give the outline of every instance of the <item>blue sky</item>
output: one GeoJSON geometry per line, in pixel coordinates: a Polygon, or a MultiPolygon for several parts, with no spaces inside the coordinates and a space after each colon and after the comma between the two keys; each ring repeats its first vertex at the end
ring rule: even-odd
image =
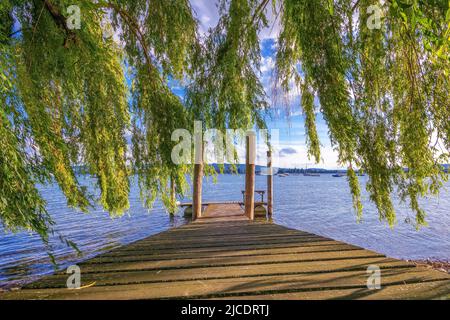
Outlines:
{"type": "MultiPolygon", "coordinates": [[[[310,167],[319,167],[331,169],[338,168],[337,161],[337,155],[331,147],[328,135],[328,129],[320,113],[317,114],[317,128],[322,146],[322,156],[323,160],[318,164],[314,164],[312,160],[308,160],[305,143],[304,117],[301,112],[300,97],[296,89],[289,93],[289,110],[290,116],[286,117],[287,109],[280,105],[272,105],[271,115],[271,119],[268,119],[268,129],[279,129],[279,144],[278,149],[279,155],[278,162],[278,166],[283,167],[305,167],[306,163],[310,167]]],[[[269,23],[269,27],[261,31],[260,35],[262,60],[261,63],[261,80],[269,97],[269,101],[272,102],[270,97],[272,90],[273,83],[272,78],[275,64],[276,46],[276,41],[280,29],[278,23],[269,9],[268,15],[269,23]]],[[[205,33],[210,28],[215,26],[218,21],[218,10],[215,1],[209,0],[190,0],[200,24],[200,33],[205,33]]],[[[258,162],[265,163],[263,156],[258,162]]],[[[174,92],[180,94],[180,89],[175,89],[174,92]]]]}

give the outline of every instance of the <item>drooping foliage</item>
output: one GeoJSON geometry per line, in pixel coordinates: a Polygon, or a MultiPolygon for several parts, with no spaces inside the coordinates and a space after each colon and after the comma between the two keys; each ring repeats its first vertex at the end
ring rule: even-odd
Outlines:
{"type": "Polygon", "coordinates": [[[261,127],[265,126],[264,122],[259,111],[266,109],[267,105],[264,89],[259,79],[258,74],[260,59],[260,48],[258,36],[258,31],[267,24],[264,12],[264,5],[267,5],[267,1],[260,3],[254,0],[233,0],[220,2],[220,8],[221,16],[218,24],[204,43],[204,54],[199,58],[193,83],[188,88],[187,104],[196,116],[208,126],[223,130],[228,126],[232,128],[250,128],[255,122],[261,127]]]}
{"type": "MultiPolygon", "coordinates": [[[[240,0],[232,0],[230,1],[219,1],[220,20],[216,26],[202,44],[201,55],[197,56],[193,79],[187,88],[186,104],[188,109],[194,118],[203,122],[205,127],[213,128],[225,132],[226,128],[237,129],[249,130],[255,125],[260,128],[265,128],[263,114],[268,108],[266,94],[259,77],[260,62],[261,54],[258,33],[267,24],[265,9],[270,1],[240,0]]],[[[231,150],[235,154],[228,161],[235,163],[238,159],[237,150],[231,150]]],[[[224,145],[232,146],[232,141],[227,141],[224,135],[223,140],[224,145]]],[[[235,137],[242,142],[243,136],[235,137]]]]}
{"type": "Polygon", "coordinates": [[[281,15],[282,30],[279,40],[279,51],[277,55],[277,78],[282,88],[288,91],[291,78],[302,90],[310,154],[318,158],[318,136],[310,119],[314,117],[314,110],[311,106],[310,89],[320,102],[320,109],[329,128],[329,134],[333,145],[339,156],[339,162],[349,167],[349,182],[358,216],[362,213],[359,184],[354,168],[360,168],[369,175],[367,189],[380,214],[380,218],[393,225],[396,219],[391,196],[397,191],[402,201],[408,201],[416,216],[416,226],[425,224],[425,212],[419,207],[419,198],[429,194],[437,194],[447,177],[440,164],[448,162],[450,113],[448,97],[450,14],[449,1],[405,1],[395,0],[382,2],[373,0],[342,0],[332,1],[284,0],[282,4],[281,15]]]}
{"type": "MultiPolygon", "coordinates": [[[[267,97],[259,77],[260,62],[261,54],[258,33],[267,24],[265,10],[270,1],[240,0],[232,0],[228,1],[219,1],[220,18],[217,25],[202,43],[202,49],[194,67],[193,81],[187,85],[186,105],[194,120],[202,121],[206,128],[213,128],[225,132],[226,128],[237,129],[243,129],[241,133],[251,129],[255,124],[259,128],[265,128],[264,111],[268,109],[267,97]]],[[[234,164],[238,159],[237,150],[231,150],[235,155],[227,160],[234,164]]],[[[232,141],[227,141],[224,135],[222,144],[232,146],[232,141]]],[[[243,136],[235,137],[242,142],[243,136]]]]}
{"type": "Polygon", "coordinates": [[[173,180],[179,193],[184,192],[187,167],[173,165],[170,158],[172,146],[171,134],[174,129],[186,127],[186,112],[180,98],[173,94],[168,85],[168,79],[183,79],[189,72],[190,60],[197,43],[197,24],[188,1],[75,1],[37,0],[33,1],[7,0],[1,3],[0,12],[1,78],[1,194],[0,217],[7,230],[23,228],[40,233],[45,239],[52,222],[45,210],[45,203],[36,188],[36,183],[57,183],[71,206],[86,211],[93,203],[93,198],[80,183],[74,169],[77,164],[96,178],[99,191],[98,202],[113,215],[119,215],[128,209],[130,177],[137,173],[144,201],[149,205],[158,195],[171,211],[176,204],[168,196],[169,179],[173,180]],[[74,3],[79,7],[80,29],[69,24],[73,11],[68,10],[74,3]],[[108,32],[108,23],[113,32],[108,32]]]}
{"type": "Polygon", "coordinates": [[[172,162],[171,154],[174,144],[171,140],[171,135],[174,130],[181,128],[189,128],[187,113],[180,98],[172,93],[168,85],[169,78],[181,81],[191,73],[193,56],[198,49],[197,32],[197,23],[194,18],[188,1],[155,1],[125,1],[109,2],[106,6],[112,9],[114,30],[122,29],[121,38],[129,65],[131,84],[132,144],[132,165],[137,175],[142,197],[147,206],[151,206],[155,199],[159,196],[171,213],[176,210],[176,205],[170,195],[170,179],[175,184],[178,195],[186,190],[186,175],[189,169],[186,165],[176,165],[172,162]]]}
{"type": "Polygon", "coordinates": [[[300,91],[310,156],[320,161],[320,140],[316,128],[316,109],[320,109],[328,125],[330,138],[339,156],[340,163],[349,167],[349,181],[358,215],[362,214],[361,193],[356,171],[360,168],[369,175],[368,191],[382,218],[394,225],[395,214],[391,197],[394,191],[410,203],[419,226],[425,222],[425,214],[417,201],[426,194],[437,194],[446,178],[439,163],[447,162],[450,143],[450,108],[448,99],[450,14],[448,1],[391,0],[381,4],[374,0],[218,0],[220,16],[217,26],[204,35],[199,35],[195,14],[188,0],[76,0],[2,0],[0,6],[0,219],[7,230],[28,229],[39,233],[45,241],[53,223],[37,188],[36,184],[57,183],[71,206],[86,211],[97,201],[113,215],[120,215],[129,208],[130,179],[137,177],[144,203],[149,207],[158,196],[172,213],[175,209],[174,198],[169,195],[173,184],[177,194],[183,194],[187,188],[186,178],[191,166],[173,164],[171,156],[174,143],[170,136],[176,128],[193,128],[193,120],[202,120],[205,127],[220,129],[265,127],[263,111],[268,108],[266,94],[260,80],[260,43],[258,34],[268,23],[266,15],[269,6],[278,7],[281,31],[278,43],[276,80],[287,93],[294,82],[300,91]],[[76,175],[75,166],[81,166],[96,179],[99,196],[89,194],[76,175]],[[69,6],[79,6],[81,28],[72,28],[69,6]],[[368,21],[372,18],[374,4],[381,8],[381,27],[374,29],[368,21]],[[185,99],[174,94],[170,86],[174,82],[186,87],[185,99]]]}

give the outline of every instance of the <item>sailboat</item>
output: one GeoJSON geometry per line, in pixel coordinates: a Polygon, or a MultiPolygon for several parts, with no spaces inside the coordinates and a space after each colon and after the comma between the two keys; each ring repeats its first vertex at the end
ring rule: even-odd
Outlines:
{"type": "Polygon", "coordinates": [[[345,174],[341,173],[335,173],[337,174],[333,174],[332,177],[337,177],[338,178],[346,176],[345,174]]]}

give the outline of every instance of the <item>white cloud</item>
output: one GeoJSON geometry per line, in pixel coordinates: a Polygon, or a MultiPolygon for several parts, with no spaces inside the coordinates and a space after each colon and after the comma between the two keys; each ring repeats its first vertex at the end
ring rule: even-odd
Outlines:
{"type": "MultiPolygon", "coordinates": [[[[270,2],[266,9],[266,16],[268,20],[268,27],[264,28],[259,34],[259,38],[262,39],[274,39],[278,38],[280,31],[281,27],[280,29],[279,19],[277,19],[277,16],[273,10],[272,4],[270,2]]],[[[277,2],[277,6],[276,10],[279,11],[279,2],[277,2]]]]}
{"type": "MultiPolygon", "coordinates": [[[[196,16],[200,23],[200,27],[199,30],[202,35],[206,33],[208,29],[216,26],[219,19],[219,12],[216,0],[189,0],[196,14],[196,16]]],[[[280,27],[279,22],[276,18],[276,15],[273,11],[272,6],[273,5],[269,4],[266,9],[267,18],[269,22],[267,27],[261,30],[259,35],[260,39],[274,39],[278,37],[280,31],[280,27]]]]}
{"type": "Polygon", "coordinates": [[[199,19],[199,31],[202,36],[207,32],[209,28],[213,28],[217,25],[219,18],[219,12],[216,1],[212,0],[190,0],[191,5],[195,12],[197,19],[199,19]]]}
{"type": "Polygon", "coordinates": [[[291,147],[287,147],[282,149],[279,151],[279,156],[282,157],[286,157],[292,155],[297,154],[297,150],[291,147]]]}
{"type": "Polygon", "coordinates": [[[276,167],[289,168],[314,168],[334,169],[338,168],[337,164],[337,153],[329,146],[321,148],[321,154],[323,160],[316,164],[313,159],[308,159],[307,148],[304,143],[297,144],[291,143],[285,144],[283,143],[278,146],[277,150],[285,150],[289,149],[291,151],[289,153],[283,152],[282,155],[278,157],[276,167]]]}
{"type": "Polygon", "coordinates": [[[274,70],[275,66],[275,62],[273,57],[269,56],[270,57],[262,57],[261,62],[261,72],[264,74],[270,73],[274,70]]]}

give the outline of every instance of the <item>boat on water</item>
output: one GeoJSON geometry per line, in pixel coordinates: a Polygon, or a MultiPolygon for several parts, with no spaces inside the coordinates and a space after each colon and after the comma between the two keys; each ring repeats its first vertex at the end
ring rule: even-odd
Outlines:
{"type": "Polygon", "coordinates": [[[316,173],[305,173],[302,175],[309,177],[320,177],[320,174],[316,173]]]}
{"type": "Polygon", "coordinates": [[[277,175],[280,177],[286,177],[290,175],[287,173],[282,173],[277,175]]]}
{"type": "Polygon", "coordinates": [[[345,174],[337,173],[338,174],[333,174],[332,177],[337,177],[338,178],[346,176],[345,174]]]}

